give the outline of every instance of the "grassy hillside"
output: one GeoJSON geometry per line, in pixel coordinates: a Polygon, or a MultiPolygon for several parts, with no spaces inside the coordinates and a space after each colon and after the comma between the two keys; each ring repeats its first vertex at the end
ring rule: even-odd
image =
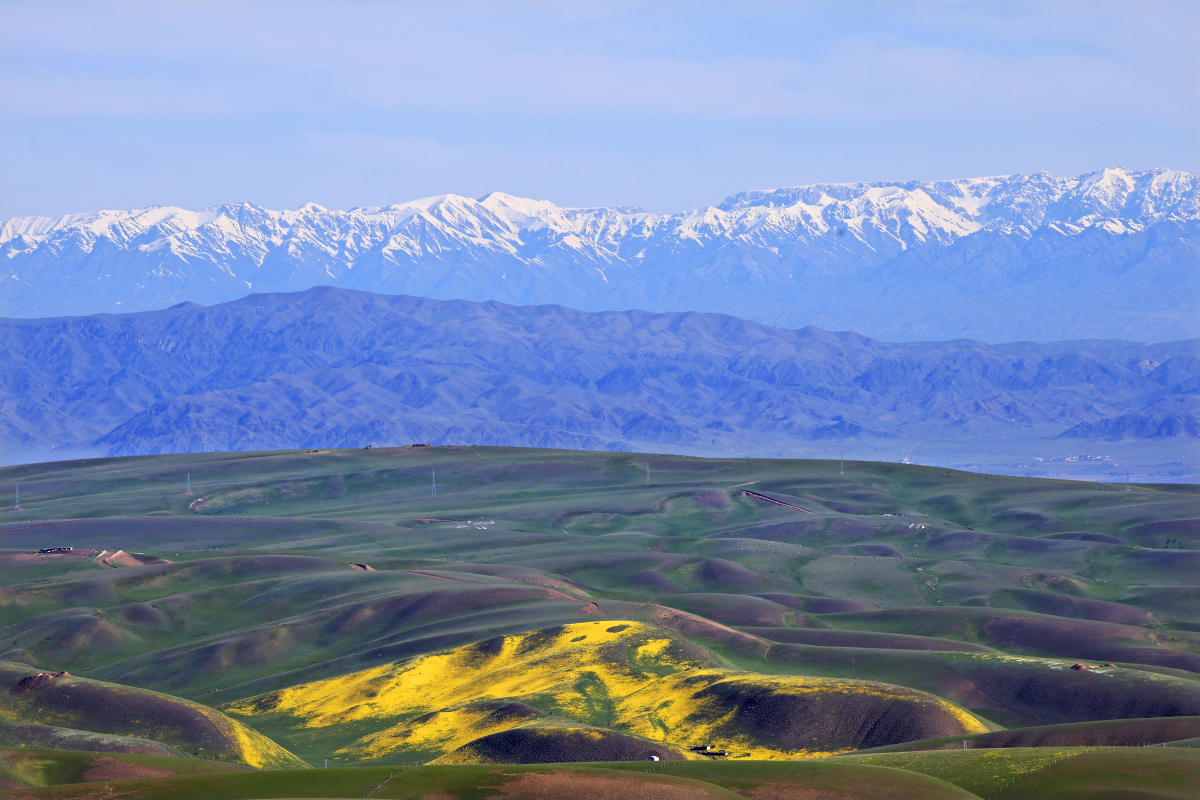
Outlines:
{"type": "Polygon", "coordinates": [[[927,775],[944,780],[982,797],[1004,792],[1002,796],[1040,798],[1057,797],[1188,798],[1200,784],[1200,752],[1175,749],[1098,750],[1094,749],[1039,747],[857,755],[844,757],[849,763],[890,767],[927,775]]]}
{"type": "MultiPolygon", "coordinates": [[[[686,748],[707,743],[741,758],[795,757],[939,738],[1015,749],[1126,742],[1146,721],[1200,717],[1200,493],[1179,485],[1134,487],[989,476],[889,463],[837,462],[700,458],[501,448],[423,448],[182,455],[25,465],[0,470],[0,486],[20,481],[23,510],[0,513],[0,652],[10,684],[40,672],[70,672],[59,684],[135,686],[180,708],[224,708],[254,742],[274,742],[314,764],[514,761],[571,757],[705,759],[686,748]],[[1120,733],[1066,735],[1065,726],[1128,720],[1120,733]]],[[[36,725],[117,738],[94,746],[127,749],[132,738],[195,753],[195,742],[138,727],[88,726],[35,699],[54,697],[55,681],[3,701],[25,744],[38,744],[36,725]]]]}
{"type": "MultiPolygon", "coordinates": [[[[389,800],[417,800],[421,798],[460,800],[513,797],[544,800],[576,795],[603,800],[634,797],[661,798],[665,800],[703,800],[782,796],[791,794],[886,800],[963,800],[976,797],[950,783],[918,773],[893,769],[810,760],[804,763],[761,762],[732,764],[669,762],[672,766],[620,763],[538,766],[428,766],[395,770],[391,768],[352,768],[321,770],[306,773],[272,772],[232,775],[206,775],[123,782],[114,787],[147,800],[187,800],[216,797],[238,800],[261,798],[316,798],[372,796],[389,800]]],[[[96,784],[81,786],[64,786],[22,792],[21,797],[63,800],[95,796],[96,784]]]]}
{"type": "Polygon", "coordinates": [[[9,719],[0,719],[0,747],[28,747],[55,750],[124,753],[181,757],[185,754],[171,745],[143,738],[99,733],[36,723],[27,723],[9,719]]]}
{"type": "Polygon", "coordinates": [[[1137,747],[1184,741],[1200,737],[1200,716],[1176,717],[1107,720],[1091,722],[1036,726],[964,736],[957,736],[906,742],[900,744],[861,750],[865,753],[906,752],[925,750],[962,749],[965,742],[969,748],[1028,747],[1137,747]]]}
{"type": "Polygon", "coordinates": [[[0,749],[0,783],[4,788],[37,787],[167,777],[177,775],[193,776],[244,771],[247,767],[216,761],[177,757],[122,753],[110,754],[50,749],[21,748],[17,749],[0,749]]]}
{"type": "MultiPolygon", "coordinates": [[[[259,768],[292,768],[304,766],[303,762],[263,735],[213,709],[195,702],[146,690],[75,677],[65,673],[29,675],[29,670],[20,664],[0,663],[0,685],[10,684],[10,690],[0,695],[0,715],[7,723],[27,723],[126,739],[136,737],[155,741],[181,752],[203,757],[236,762],[259,768]]],[[[117,744],[109,739],[94,740],[94,745],[117,744]]]]}

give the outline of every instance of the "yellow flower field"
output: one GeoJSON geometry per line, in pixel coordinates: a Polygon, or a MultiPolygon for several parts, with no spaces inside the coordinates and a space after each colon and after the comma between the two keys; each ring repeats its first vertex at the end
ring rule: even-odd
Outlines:
{"type": "Polygon", "coordinates": [[[293,687],[230,704],[224,711],[250,720],[263,715],[313,733],[349,724],[370,731],[336,752],[343,757],[369,761],[405,752],[444,754],[488,734],[537,723],[537,715],[496,714],[496,701],[519,701],[549,714],[679,747],[710,743],[737,756],[770,759],[809,757],[853,750],[862,745],[857,732],[897,718],[900,725],[935,725],[930,736],[985,732],[982,722],[948,701],[909,689],[863,681],[762,675],[719,669],[688,655],[686,646],[662,629],[638,622],[593,621],[495,639],[365,671],[293,687]]]}

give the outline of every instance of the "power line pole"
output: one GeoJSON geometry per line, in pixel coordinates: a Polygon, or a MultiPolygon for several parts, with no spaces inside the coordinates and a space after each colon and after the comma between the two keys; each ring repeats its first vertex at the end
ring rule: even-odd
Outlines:
{"type": "Polygon", "coordinates": [[[14,511],[18,511],[22,510],[20,505],[19,496],[19,485],[16,485],[15,490],[16,490],[14,511]]]}
{"type": "Polygon", "coordinates": [[[1127,470],[1127,477],[1126,492],[1131,492],[1130,479],[1130,473],[1128,469],[1127,470]]]}
{"type": "Polygon", "coordinates": [[[845,472],[844,471],[844,451],[840,451],[840,476],[844,476],[845,472]]]}
{"type": "Polygon", "coordinates": [[[432,471],[432,496],[436,496],[437,493],[436,488],[436,470],[435,467],[432,471]]]}
{"type": "Polygon", "coordinates": [[[650,481],[650,479],[649,462],[647,460],[646,465],[646,485],[649,485],[650,481]]]}

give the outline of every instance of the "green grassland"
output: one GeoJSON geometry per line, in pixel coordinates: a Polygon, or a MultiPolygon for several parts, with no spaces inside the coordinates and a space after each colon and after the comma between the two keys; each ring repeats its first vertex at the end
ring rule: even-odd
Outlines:
{"type": "MultiPolygon", "coordinates": [[[[1034,748],[1004,751],[956,751],[815,759],[798,762],[732,762],[598,763],[583,765],[434,766],[337,768],[312,772],[233,772],[229,765],[142,756],[101,757],[174,775],[106,782],[102,793],[118,792],[142,798],[225,798],[235,800],[258,798],[347,798],[367,796],[403,800],[422,798],[555,798],[574,791],[589,797],[745,798],[766,797],[866,797],[882,800],[953,800],[977,797],[1054,798],[1192,798],[1200,775],[1200,752],[1170,748],[1110,749],[1066,748],[1034,748]]],[[[95,754],[38,752],[20,753],[4,773],[40,790],[18,790],[17,796],[63,800],[96,796],[98,784],[77,782],[96,760],[95,754]]]]}
{"type": "MultiPolygon", "coordinates": [[[[671,800],[704,800],[709,798],[786,797],[789,789],[817,797],[870,797],[882,800],[961,800],[976,797],[948,782],[919,773],[873,766],[816,761],[801,763],[762,762],[733,764],[674,762],[670,766],[621,763],[566,765],[484,767],[478,766],[387,768],[340,768],[307,773],[267,772],[232,775],[204,775],[123,782],[115,787],[146,800],[208,798],[220,797],[235,800],[258,798],[360,798],[366,795],[390,800],[413,800],[430,797],[454,800],[510,797],[549,800],[573,793],[592,798],[667,798],[671,800]]],[[[62,800],[94,796],[95,785],[79,785],[20,792],[21,797],[62,800]]]]}
{"type": "MultiPolygon", "coordinates": [[[[251,698],[504,637],[596,620],[628,620],[655,626],[689,647],[705,668],[804,679],[874,681],[946,699],[997,731],[1200,716],[1200,493],[1188,486],[1133,486],[1001,477],[890,463],[817,461],[733,459],[461,446],[356,450],[194,454],[59,462],[0,468],[0,488],[20,483],[23,510],[0,512],[0,661],[163,693],[215,710],[251,698]],[[112,569],[94,560],[96,554],[120,550],[129,555],[112,569]],[[72,555],[35,555],[46,547],[74,547],[72,555]],[[189,473],[194,495],[182,494],[189,473]]],[[[45,746],[52,725],[57,748],[90,736],[159,741],[139,730],[97,730],[0,711],[4,745],[45,746]]],[[[285,751],[301,746],[294,729],[264,729],[285,751]]],[[[325,757],[315,745],[300,747],[311,765],[325,757]]],[[[688,761],[667,771],[717,767],[688,761]]],[[[538,709],[571,722],[560,706],[538,709]]]]}
{"type": "Polygon", "coordinates": [[[1044,797],[1065,796],[1094,797],[1192,797],[1200,783],[1200,753],[1159,748],[1111,749],[1038,747],[971,750],[953,750],[844,756],[844,760],[852,763],[891,767],[942,779],[981,797],[1044,797]]]}
{"type": "Polygon", "coordinates": [[[0,748],[0,778],[18,786],[41,787],[100,781],[106,777],[115,780],[178,775],[193,776],[246,771],[247,767],[215,761],[188,758],[122,753],[103,753],[27,748],[0,748]]]}

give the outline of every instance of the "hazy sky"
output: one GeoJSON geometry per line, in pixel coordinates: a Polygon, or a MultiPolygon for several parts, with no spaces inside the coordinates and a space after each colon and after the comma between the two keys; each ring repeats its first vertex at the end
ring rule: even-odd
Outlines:
{"type": "Polygon", "coordinates": [[[1200,2],[750,3],[286,2],[106,3],[0,2],[0,218],[167,204],[195,208],[242,200],[280,209],[311,201],[335,208],[385,204],[447,192],[476,196],[496,190],[572,205],[632,205],[672,212],[715,202],[736,191],[820,182],[953,178],[1044,170],[1067,175],[1112,165],[1200,170],[1200,2]]]}

